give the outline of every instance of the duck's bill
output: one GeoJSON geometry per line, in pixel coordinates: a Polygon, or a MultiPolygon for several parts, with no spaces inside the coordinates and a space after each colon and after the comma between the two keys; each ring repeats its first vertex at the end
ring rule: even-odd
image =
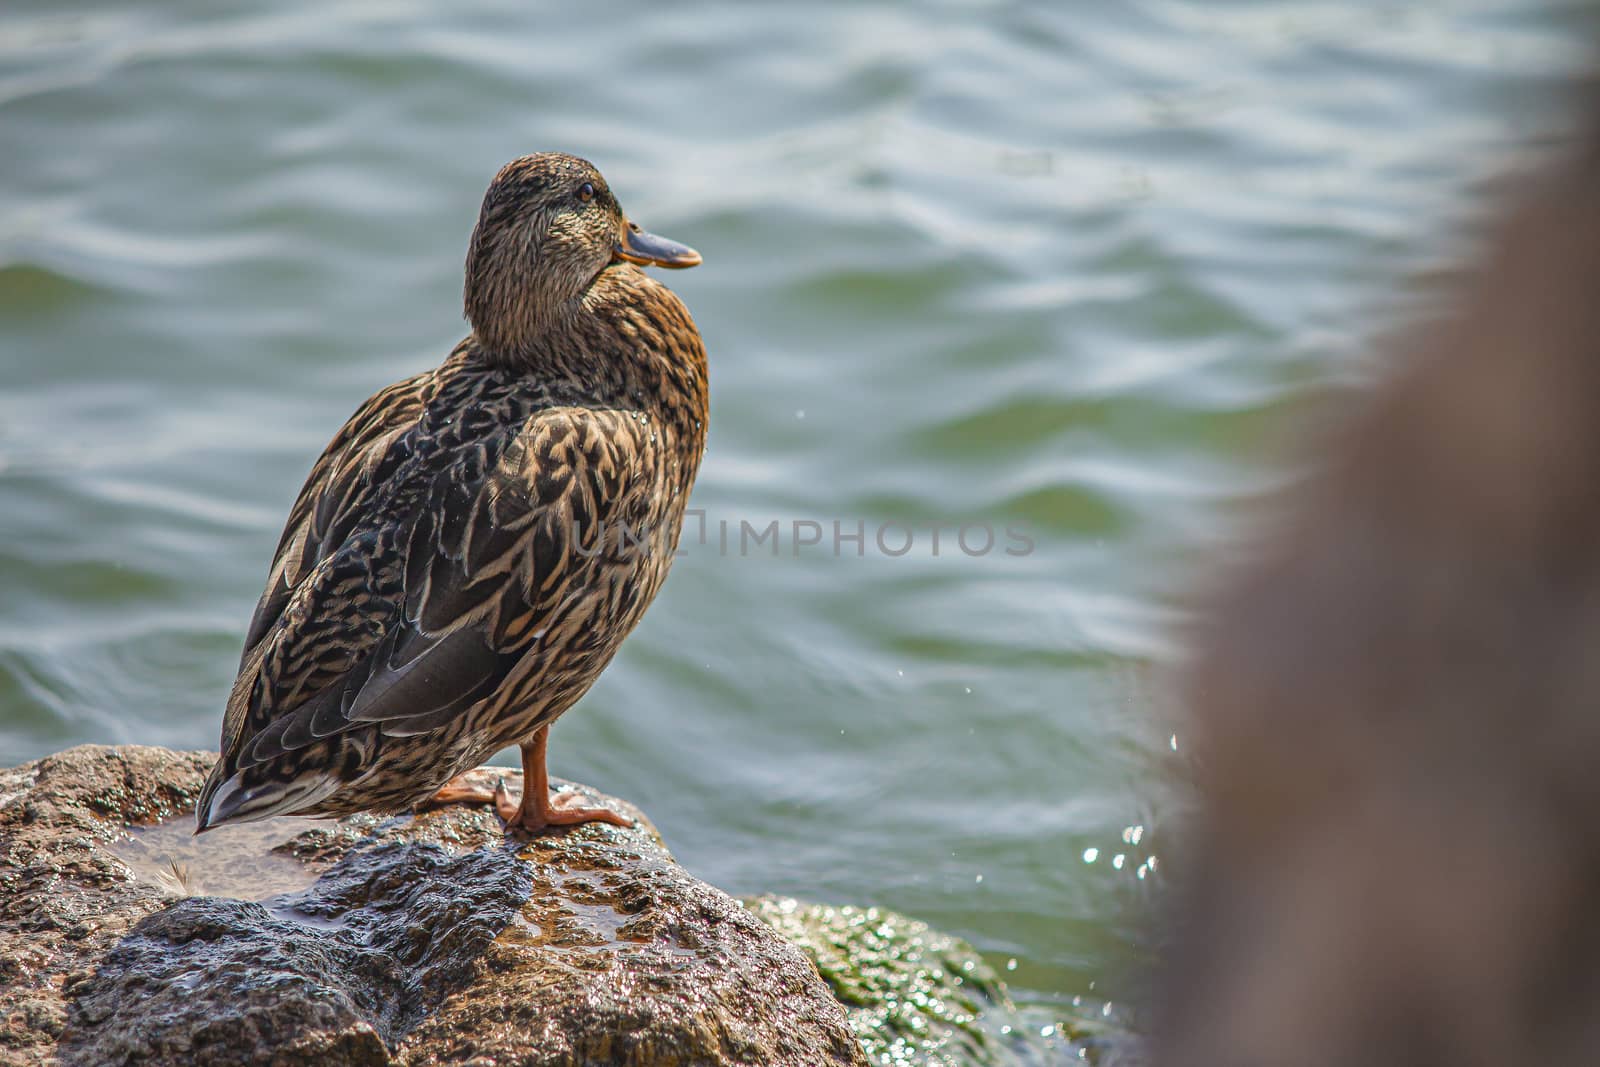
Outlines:
{"type": "Polygon", "coordinates": [[[641,265],[651,265],[669,268],[686,268],[696,266],[702,262],[702,258],[698,252],[687,246],[647,232],[630,222],[621,240],[614,248],[614,253],[617,258],[641,265]]]}

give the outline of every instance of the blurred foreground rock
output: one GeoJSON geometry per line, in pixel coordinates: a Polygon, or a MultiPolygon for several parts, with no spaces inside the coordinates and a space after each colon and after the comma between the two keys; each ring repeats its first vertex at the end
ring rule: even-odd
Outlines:
{"type": "Polygon", "coordinates": [[[1208,608],[1187,689],[1190,747],[1203,802],[1169,908],[1173,942],[1160,982],[1158,1063],[1175,1067],[1339,1067],[1356,1062],[1371,1067],[1577,1067],[1600,1062],[1600,659],[1600,140],[1600,107],[1593,108],[1593,133],[1521,188],[1444,313],[1397,353],[1389,379],[1345,413],[1342,427],[1322,442],[1314,472],[1280,505],[1277,527],[1208,608]]]}
{"type": "Polygon", "coordinates": [[[453,808],[416,817],[356,817],[336,822],[276,820],[191,837],[188,817],[211,755],[149,748],[84,746],[0,773],[0,1062],[86,1064],[524,1064],[865,1064],[840,1005],[805,955],[736,901],[683,871],[636,809],[609,797],[606,802],[642,819],[636,830],[593,825],[513,845],[487,809],[453,808]]]}

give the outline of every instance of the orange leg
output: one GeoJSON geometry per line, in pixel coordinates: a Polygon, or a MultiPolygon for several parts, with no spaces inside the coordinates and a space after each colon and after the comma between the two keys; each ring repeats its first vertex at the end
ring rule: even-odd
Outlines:
{"type": "Polygon", "coordinates": [[[576,797],[568,792],[551,799],[545,761],[549,730],[547,726],[540,729],[531,741],[521,745],[524,783],[521,804],[512,801],[502,778],[493,790],[455,780],[447,784],[424,804],[425,808],[456,803],[480,804],[492,803],[509,828],[537,832],[551,826],[568,826],[597,821],[625,827],[633,827],[634,821],[606,807],[586,808],[571,803],[576,797]]]}

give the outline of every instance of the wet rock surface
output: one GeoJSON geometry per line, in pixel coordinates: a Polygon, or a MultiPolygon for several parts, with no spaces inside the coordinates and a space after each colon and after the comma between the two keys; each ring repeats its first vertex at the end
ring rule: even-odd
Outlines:
{"type": "Polygon", "coordinates": [[[479,957],[517,915],[532,886],[527,865],[508,850],[481,850],[457,856],[431,843],[389,843],[352,853],[301,894],[260,903],[213,897],[184,898],[141,921],[113,947],[91,978],[72,989],[74,1003],[63,1058],[70,1062],[234,1062],[237,1049],[276,1046],[274,1056],[340,1056],[335,1062],[386,1063],[387,1054],[448,992],[467,986],[479,957]]]}
{"type": "Polygon", "coordinates": [[[52,1063],[57,1042],[67,1026],[68,989],[88,979],[100,959],[139,921],[171,902],[171,894],[154,885],[137,882],[108,850],[127,825],[173,817],[192,805],[211,759],[203,754],[179,754],[156,749],[77,749],[0,772],[0,1063],[52,1063]]]}
{"type": "Polygon", "coordinates": [[[865,1064],[840,1005],[806,956],[740,903],[682,870],[638,811],[612,798],[593,797],[641,819],[634,830],[592,825],[527,841],[508,840],[488,809],[449,808],[415,817],[355,817],[326,824],[282,819],[272,842],[258,826],[188,838],[186,818],[212,756],[149,748],[84,746],[0,773],[0,1063],[368,1064],[865,1064]]]}

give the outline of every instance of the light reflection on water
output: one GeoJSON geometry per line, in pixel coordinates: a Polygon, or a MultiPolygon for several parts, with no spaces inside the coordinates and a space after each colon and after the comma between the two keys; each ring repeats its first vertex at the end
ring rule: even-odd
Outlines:
{"type": "Polygon", "coordinates": [[[272,851],[310,829],[325,823],[299,818],[277,817],[250,823],[222,825],[196,837],[192,818],[180,817],[152,826],[130,828],[128,838],[110,844],[107,849],[130,868],[139,880],[158,885],[178,896],[214,896],[259,901],[306,889],[316,880],[318,871],[293,856],[272,851]]]}

